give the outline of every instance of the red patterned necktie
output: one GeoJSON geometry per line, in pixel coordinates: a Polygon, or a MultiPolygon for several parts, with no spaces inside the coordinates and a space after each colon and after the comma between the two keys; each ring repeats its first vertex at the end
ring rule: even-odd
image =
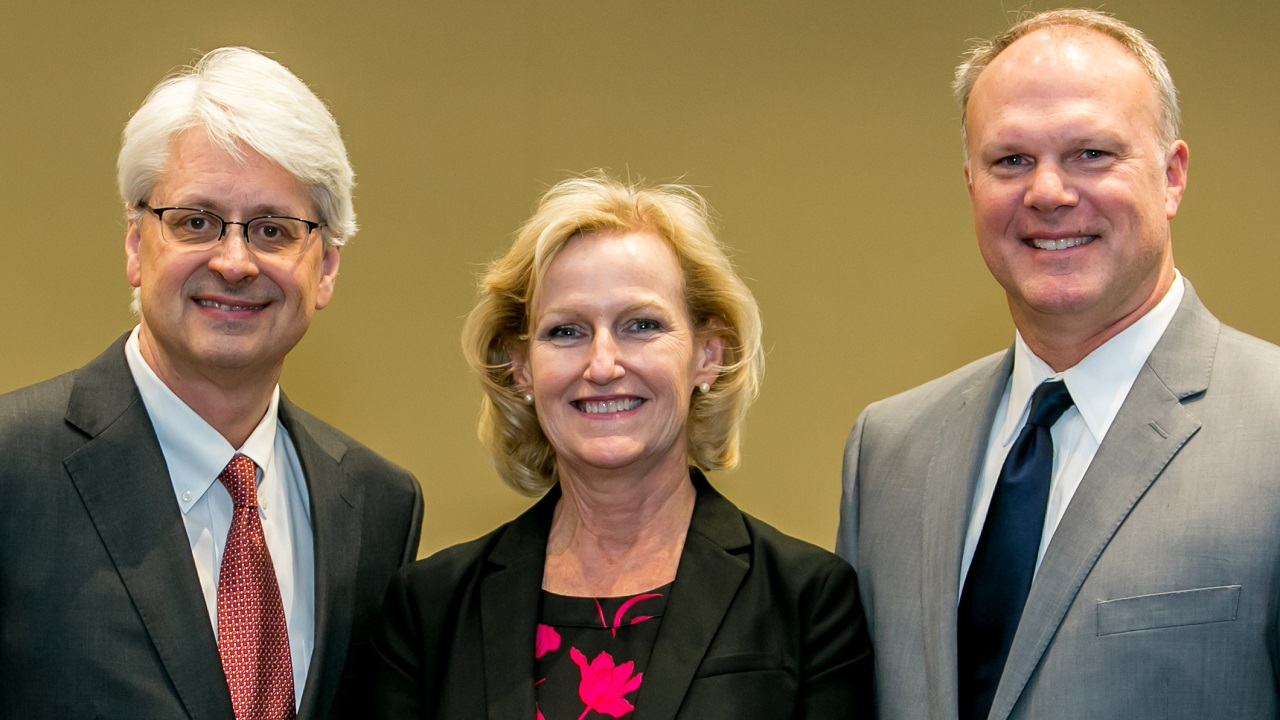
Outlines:
{"type": "Polygon", "coordinates": [[[255,463],[244,455],[236,454],[217,478],[228,489],[234,504],[233,518],[227,537],[220,570],[217,599],[219,652],[231,697],[236,720],[292,720],[295,716],[294,684],[288,635],[278,584],[258,513],[255,463]]]}

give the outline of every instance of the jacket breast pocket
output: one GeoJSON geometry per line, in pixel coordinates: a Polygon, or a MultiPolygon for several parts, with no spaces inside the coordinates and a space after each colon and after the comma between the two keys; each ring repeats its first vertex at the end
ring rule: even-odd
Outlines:
{"type": "Polygon", "coordinates": [[[1230,585],[1144,595],[1099,602],[1097,606],[1097,636],[1102,636],[1135,631],[1231,621],[1236,619],[1242,585],[1230,585]]]}
{"type": "Polygon", "coordinates": [[[741,652],[733,654],[709,657],[705,658],[697,669],[695,677],[702,678],[740,673],[774,671],[782,669],[781,657],[777,653],[769,652],[741,652]]]}
{"type": "Polygon", "coordinates": [[[796,714],[797,681],[793,670],[784,666],[778,653],[749,651],[705,658],[700,665],[694,679],[686,693],[677,717],[681,720],[741,720],[745,718],[790,718],[796,714]]]}

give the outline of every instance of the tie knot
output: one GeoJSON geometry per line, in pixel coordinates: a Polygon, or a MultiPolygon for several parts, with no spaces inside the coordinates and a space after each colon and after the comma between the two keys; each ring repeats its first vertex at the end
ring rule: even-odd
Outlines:
{"type": "Polygon", "coordinates": [[[243,507],[257,508],[256,485],[256,466],[253,460],[242,454],[236,454],[222,471],[217,478],[226,488],[231,496],[235,508],[239,509],[243,507]]]}
{"type": "Polygon", "coordinates": [[[1042,383],[1034,392],[1027,424],[1046,427],[1051,427],[1074,403],[1063,380],[1042,383]]]}

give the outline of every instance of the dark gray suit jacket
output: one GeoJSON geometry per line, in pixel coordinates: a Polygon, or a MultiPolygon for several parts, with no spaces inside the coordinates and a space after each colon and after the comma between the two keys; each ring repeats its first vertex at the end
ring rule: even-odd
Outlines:
{"type": "MultiPolygon", "coordinates": [[[[1280,348],[1223,326],[1205,309],[1188,283],[1182,304],[1135,381],[1053,536],[1034,580],[991,711],[991,719],[1275,718],[1280,710],[1280,348]]],[[[853,431],[846,451],[839,551],[856,566],[877,655],[876,681],[880,718],[949,720],[957,716],[956,621],[961,555],[972,499],[994,416],[1011,370],[1012,352],[987,357],[938,380],[866,408],[853,431]]]]}
{"type": "MultiPolygon", "coordinates": [[[[870,718],[871,655],[853,570],[832,554],[783,534],[738,510],[694,471],[698,496],[679,565],[641,688],[634,699],[634,720],[825,720],[870,718]]],[[[374,718],[453,720],[531,720],[535,710],[535,633],[547,540],[559,491],[557,487],[518,519],[477,540],[450,548],[401,570],[390,589],[382,623],[375,635],[374,718]]]]}
{"type": "MultiPolygon", "coordinates": [[[[163,455],[127,365],[123,337],[98,358],[76,371],[0,397],[0,715],[18,718],[179,718],[231,720],[232,710],[209,617],[163,455]]],[[[353,694],[363,690],[368,664],[368,628],[393,572],[416,555],[422,516],[421,490],[414,477],[281,397],[278,413],[297,450],[310,495],[315,561],[315,646],[298,718],[348,717],[353,694]]]]}

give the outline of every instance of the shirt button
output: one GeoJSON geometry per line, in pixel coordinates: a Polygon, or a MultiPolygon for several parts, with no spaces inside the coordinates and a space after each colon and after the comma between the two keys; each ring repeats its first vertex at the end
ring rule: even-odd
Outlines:
{"type": "Polygon", "coordinates": [[[183,502],[190,502],[191,500],[192,494],[189,490],[182,493],[181,498],[183,502]]]}
{"type": "Polygon", "coordinates": [[[259,497],[258,504],[259,509],[265,511],[268,505],[266,500],[259,497]]]}

